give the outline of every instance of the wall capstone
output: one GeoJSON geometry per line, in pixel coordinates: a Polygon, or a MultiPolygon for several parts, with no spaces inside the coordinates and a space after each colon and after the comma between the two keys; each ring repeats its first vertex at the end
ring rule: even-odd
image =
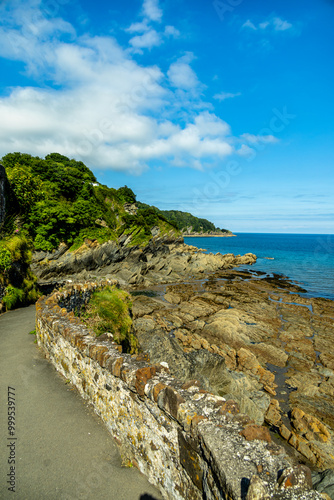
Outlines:
{"type": "Polygon", "coordinates": [[[184,384],[170,376],[166,363],[153,366],[142,360],[143,356],[120,353],[118,347],[109,340],[95,337],[72,311],[79,309],[95,289],[108,285],[117,285],[116,281],[109,280],[101,282],[70,285],[50,296],[40,298],[36,305],[36,333],[39,346],[43,348],[58,371],[76,387],[83,398],[90,401],[119,446],[123,458],[129,460],[159,488],[164,498],[173,500],[226,499],[260,500],[265,498],[288,500],[324,498],[319,493],[311,489],[308,480],[302,481],[304,472],[292,466],[284,450],[269,440],[263,427],[257,426],[245,415],[238,414],[237,405],[202,389],[196,380],[184,384]],[[300,479],[294,482],[279,480],[286,475],[284,470],[300,479]],[[252,432],[243,432],[247,426],[252,426],[252,432]]]}

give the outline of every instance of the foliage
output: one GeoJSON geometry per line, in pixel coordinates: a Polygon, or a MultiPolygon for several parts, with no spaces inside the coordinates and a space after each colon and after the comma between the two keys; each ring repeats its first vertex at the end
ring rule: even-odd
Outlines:
{"type": "Polygon", "coordinates": [[[4,286],[6,292],[2,300],[2,302],[7,309],[11,309],[32,303],[36,301],[40,294],[36,288],[36,279],[32,274],[29,266],[31,259],[31,252],[29,240],[26,235],[22,233],[0,240],[0,283],[4,286]]]}
{"type": "Polygon", "coordinates": [[[12,264],[11,252],[5,247],[0,247],[0,272],[2,273],[8,271],[8,270],[12,264]]]}
{"type": "Polygon", "coordinates": [[[7,175],[11,188],[23,214],[28,215],[30,208],[33,204],[44,196],[42,189],[42,184],[39,178],[36,178],[31,168],[16,163],[8,172],[7,175]]]}
{"type": "Polygon", "coordinates": [[[6,289],[6,294],[3,298],[2,301],[6,308],[7,309],[9,310],[14,308],[23,305],[24,299],[24,292],[25,291],[20,288],[13,287],[12,285],[8,285],[6,289]]]}
{"type": "Polygon", "coordinates": [[[126,292],[115,287],[108,286],[102,290],[93,293],[83,316],[83,320],[92,328],[97,336],[107,332],[112,333],[115,342],[122,345],[123,351],[133,353],[137,351],[138,347],[138,342],[132,331],[132,321],[130,315],[131,304],[130,295],[126,292]]]}
{"type": "Polygon", "coordinates": [[[151,213],[153,210],[158,218],[162,220],[166,221],[175,228],[179,230],[185,230],[191,227],[193,232],[203,232],[205,233],[221,231],[224,232],[230,232],[223,229],[221,230],[212,223],[206,219],[196,217],[189,213],[175,210],[166,211],[160,210],[155,207],[151,207],[147,205],[142,203],[138,203],[139,209],[138,213],[151,213]]]}
{"type": "Polygon", "coordinates": [[[130,204],[136,203],[136,197],[132,190],[126,186],[119,188],[117,191],[121,201],[122,201],[125,203],[132,203],[130,204]]]}
{"type": "MultiPolygon", "coordinates": [[[[6,170],[14,200],[11,205],[16,207],[15,213],[20,216],[22,229],[26,230],[33,242],[35,249],[51,252],[63,242],[73,249],[79,248],[86,238],[96,239],[101,243],[108,240],[114,240],[122,234],[142,233],[137,239],[142,245],[150,239],[152,226],[160,224],[163,219],[154,209],[147,209],[136,215],[129,215],[123,205],[136,203],[136,196],[128,186],[115,189],[99,184],[90,169],[81,162],[57,153],[51,153],[43,159],[20,153],[10,153],[3,157],[2,162],[6,170]]],[[[11,223],[11,232],[15,228],[11,223]]]]}

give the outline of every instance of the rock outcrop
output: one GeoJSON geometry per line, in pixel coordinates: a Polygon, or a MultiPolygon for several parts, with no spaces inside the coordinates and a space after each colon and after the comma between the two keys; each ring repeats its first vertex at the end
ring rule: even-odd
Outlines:
{"type": "MultiPolygon", "coordinates": [[[[49,297],[40,299],[36,305],[37,317],[36,332],[38,343],[55,366],[78,390],[82,396],[92,404],[121,448],[123,456],[147,475],[150,481],[159,487],[164,498],[179,500],[193,499],[222,500],[226,498],[252,500],[268,498],[280,500],[321,499],[322,495],[312,489],[311,471],[306,466],[294,466],[282,448],[273,443],[267,428],[254,424],[247,415],[241,414],[236,402],[209,393],[195,380],[184,383],[171,376],[166,361],[155,365],[143,360],[143,356],[133,356],[122,354],[108,338],[94,338],[91,333],[70,310],[74,304],[77,309],[80,298],[85,301],[90,292],[103,284],[87,283],[70,287],[49,297]]],[[[215,357],[210,357],[212,370],[218,367],[215,357]]]]}
{"type": "Polygon", "coordinates": [[[78,252],[68,252],[64,247],[56,254],[35,256],[34,268],[42,280],[51,280],[60,275],[65,279],[85,278],[93,276],[115,278],[133,295],[133,325],[143,350],[153,363],[167,362],[172,374],[184,383],[196,379],[203,389],[237,403],[239,409],[258,425],[264,422],[269,426],[273,436],[279,436],[300,460],[321,470],[334,467],[334,353],[332,345],[332,335],[334,324],[334,302],[319,298],[309,298],[302,294],[305,290],[280,275],[268,276],[260,272],[231,269],[253,263],[257,259],[252,253],[244,256],[207,254],[168,235],[162,238],[157,236],[144,248],[126,246],[126,239],[101,245],[88,241],[78,252]],[[68,274],[73,270],[79,274],[68,274]]]}
{"type": "Polygon", "coordinates": [[[300,287],[276,276],[275,282],[263,275],[257,276],[254,272],[221,270],[216,272],[213,279],[168,285],[136,291],[133,300],[134,325],[143,348],[156,363],[165,360],[170,364],[171,373],[183,380],[195,378],[201,381],[202,386],[220,396],[237,401],[242,412],[247,414],[258,424],[266,422],[272,430],[299,454],[299,459],[322,469],[334,467],[334,416],[333,398],[334,390],[333,349],[330,344],[334,323],[334,302],[323,299],[313,299],[300,296],[294,292],[300,287]]]}

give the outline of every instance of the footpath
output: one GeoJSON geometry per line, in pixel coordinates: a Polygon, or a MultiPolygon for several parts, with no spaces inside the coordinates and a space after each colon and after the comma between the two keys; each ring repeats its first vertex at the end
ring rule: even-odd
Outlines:
{"type": "Polygon", "coordinates": [[[34,342],[35,336],[28,333],[35,329],[35,306],[14,310],[0,316],[0,478],[0,499],[5,500],[9,499],[30,500],[91,500],[161,500],[161,495],[136,468],[122,467],[121,459],[117,446],[99,418],[77,393],[43,356],[34,342]],[[8,408],[13,417],[15,416],[13,435],[9,436],[8,425],[8,408]],[[8,386],[11,390],[8,398],[8,386]],[[15,491],[7,490],[11,486],[15,491]]]}

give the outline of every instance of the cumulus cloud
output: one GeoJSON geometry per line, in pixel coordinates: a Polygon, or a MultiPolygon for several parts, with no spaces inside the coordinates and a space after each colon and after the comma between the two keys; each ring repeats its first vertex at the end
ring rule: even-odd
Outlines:
{"type": "Polygon", "coordinates": [[[179,58],[176,62],[171,64],[167,72],[168,77],[171,85],[174,87],[181,89],[186,90],[194,89],[199,86],[199,81],[196,74],[189,64],[194,59],[194,55],[189,52],[183,56],[179,58]]]}
{"type": "Polygon", "coordinates": [[[173,26],[169,25],[165,26],[164,30],[160,28],[160,31],[152,27],[152,23],[161,23],[162,11],[159,7],[157,0],[144,0],[142,8],[142,14],[145,18],[140,22],[132,23],[125,31],[132,34],[139,33],[129,40],[129,44],[133,47],[133,51],[140,54],[143,53],[143,49],[151,49],[160,45],[168,38],[176,38],[180,36],[180,32],[173,26]]]}
{"type": "Polygon", "coordinates": [[[158,4],[158,0],[144,0],[143,7],[143,12],[144,16],[151,20],[156,22],[160,22],[163,14],[158,4]]]}
{"type": "MultiPolygon", "coordinates": [[[[7,12],[9,3],[0,6],[0,14],[5,21],[0,30],[0,54],[4,57],[23,62],[27,73],[37,81],[36,86],[6,89],[6,93],[0,97],[0,156],[12,151],[20,151],[42,156],[54,151],[83,161],[92,168],[111,169],[138,174],[149,167],[152,161],[165,161],[174,165],[189,166],[197,169],[208,163],[225,158],[233,153],[238,140],[232,137],[229,125],[212,112],[204,109],[209,105],[202,100],[199,92],[203,87],[191,65],[195,55],[188,52],[171,64],[165,75],[157,65],[144,66],[138,63],[132,56],[129,50],[120,46],[113,36],[78,36],[71,25],[59,18],[43,17],[38,0],[16,0],[17,11],[7,12]],[[24,26],[24,19],[39,20],[36,24],[24,26]],[[180,123],[180,109],[182,109],[182,127],[180,123]]],[[[153,46],[144,35],[154,36],[152,28],[147,28],[143,25],[130,25],[129,33],[139,33],[137,41],[131,43],[132,49],[153,46]]],[[[146,2],[146,11],[150,13],[150,19],[160,19],[158,12],[154,13],[155,2],[146,2]]],[[[245,134],[240,140],[250,144],[255,136],[245,134]]],[[[171,26],[166,30],[170,36],[178,36],[171,26]]]]}
{"type": "Polygon", "coordinates": [[[223,101],[227,99],[236,97],[241,95],[241,93],[240,92],[234,93],[224,92],[220,92],[220,93],[213,95],[214,99],[221,101],[223,101]]]}
{"type": "Polygon", "coordinates": [[[146,18],[144,21],[140,22],[132,23],[129,27],[125,29],[126,32],[133,33],[143,33],[149,30],[148,21],[146,18]]]}
{"type": "Polygon", "coordinates": [[[161,37],[154,29],[151,29],[142,35],[138,35],[132,38],[129,42],[134,48],[139,49],[146,48],[150,49],[155,46],[159,46],[162,42],[161,37]]]}

